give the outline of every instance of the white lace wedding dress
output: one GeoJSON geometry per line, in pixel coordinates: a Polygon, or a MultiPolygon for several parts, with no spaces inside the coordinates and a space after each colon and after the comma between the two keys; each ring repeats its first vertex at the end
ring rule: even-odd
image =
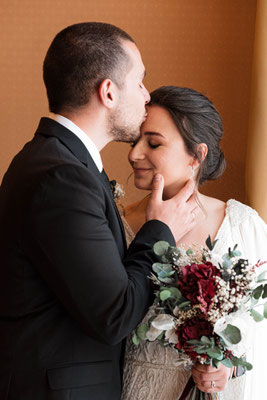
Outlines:
{"type": "MultiPolygon", "coordinates": [[[[163,347],[155,342],[141,343],[138,347],[133,344],[131,336],[127,340],[125,358],[122,400],[178,400],[190,376],[190,372],[176,366],[178,354],[175,350],[168,347],[163,347]]],[[[226,214],[216,238],[219,239],[213,251],[218,254],[224,255],[229,248],[237,243],[243,257],[254,263],[261,259],[262,261],[267,260],[267,226],[254,210],[247,206],[234,200],[229,200],[226,205],[226,214]]],[[[247,355],[247,360],[253,364],[253,370],[242,376],[229,381],[227,387],[221,394],[221,400],[249,400],[262,399],[265,392],[265,382],[267,378],[267,339],[267,319],[255,326],[252,348],[247,355]]],[[[132,240],[134,235],[126,221],[124,221],[128,243],[132,240]]],[[[149,317],[149,313],[145,318],[149,317]]]]}

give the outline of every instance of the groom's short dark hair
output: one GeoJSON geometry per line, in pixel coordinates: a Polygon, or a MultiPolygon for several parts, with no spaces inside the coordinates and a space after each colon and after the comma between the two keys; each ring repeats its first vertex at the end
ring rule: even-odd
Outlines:
{"type": "Polygon", "coordinates": [[[119,28],[110,24],[94,22],[89,22],[71,25],[57,34],[51,44],[46,55],[43,66],[43,77],[47,92],[50,112],[58,113],[63,110],[72,111],[85,105],[88,103],[92,94],[104,79],[109,78],[120,87],[123,85],[125,75],[129,68],[130,60],[122,46],[124,40],[135,42],[128,34],[119,28]]]}

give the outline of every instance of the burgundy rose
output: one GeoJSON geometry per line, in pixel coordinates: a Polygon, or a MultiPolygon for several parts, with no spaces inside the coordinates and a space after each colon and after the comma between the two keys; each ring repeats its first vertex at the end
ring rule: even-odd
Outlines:
{"type": "Polygon", "coordinates": [[[192,349],[192,345],[186,343],[190,340],[200,340],[202,336],[207,336],[207,337],[211,336],[213,332],[213,328],[211,324],[207,320],[196,318],[192,318],[192,319],[184,322],[177,330],[177,334],[179,342],[176,347],[179,349],[184,349],[190,357],[194,359],[197,355],[192,349]]]}
{"type": "Polygon", "coordinates": [[[181,268],[182,276],[178,281],[178,285],[182,295],[192,302],[194,304],[201,304],[206,310],[211,303],[211,299],[215,296],[215,277],[221,275],[220,272],[216,266],[209,262],[205,264],[194,264],[185,266],[181,268]]]}

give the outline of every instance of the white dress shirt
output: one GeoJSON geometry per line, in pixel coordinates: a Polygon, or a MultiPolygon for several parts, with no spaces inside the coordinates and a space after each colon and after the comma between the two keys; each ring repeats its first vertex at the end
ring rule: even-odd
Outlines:
{"type": "Polygon", "coordinates": [[[100,154],[96,146],[86,133],[70,120],[58,114],[50,113],[49,118],[54,120],[56,121],[68,129],[80,139],[87,149],[92,158],[96,165],[100,173],[102,172],[103,168],[103,166],[100,154]]]}

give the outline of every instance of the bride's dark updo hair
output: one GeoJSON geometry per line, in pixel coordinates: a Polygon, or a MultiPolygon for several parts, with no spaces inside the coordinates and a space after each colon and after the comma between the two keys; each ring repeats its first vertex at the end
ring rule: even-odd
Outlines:
{"type": "Polygon", "coordinates": [[[225,168],[225,161],[223,153],[220,148],[219,143],[221,139],[223,131],[221,118],[215,107],[209,99],[202,94],[192,89],[173,86],[164,86],[157,89],[151,93],[151,100],[148,106],[156,105],[162,107],[168,111],[184,141],[186,147],[189,154],[199,160],[200,166],[196,180],[200,184],[208,180],[214,180],[221,176],[225,168]],[[199,143],[205,143],[209,149],[206,157],[202,162],[201,154],[197,150],[199,143]]]}

